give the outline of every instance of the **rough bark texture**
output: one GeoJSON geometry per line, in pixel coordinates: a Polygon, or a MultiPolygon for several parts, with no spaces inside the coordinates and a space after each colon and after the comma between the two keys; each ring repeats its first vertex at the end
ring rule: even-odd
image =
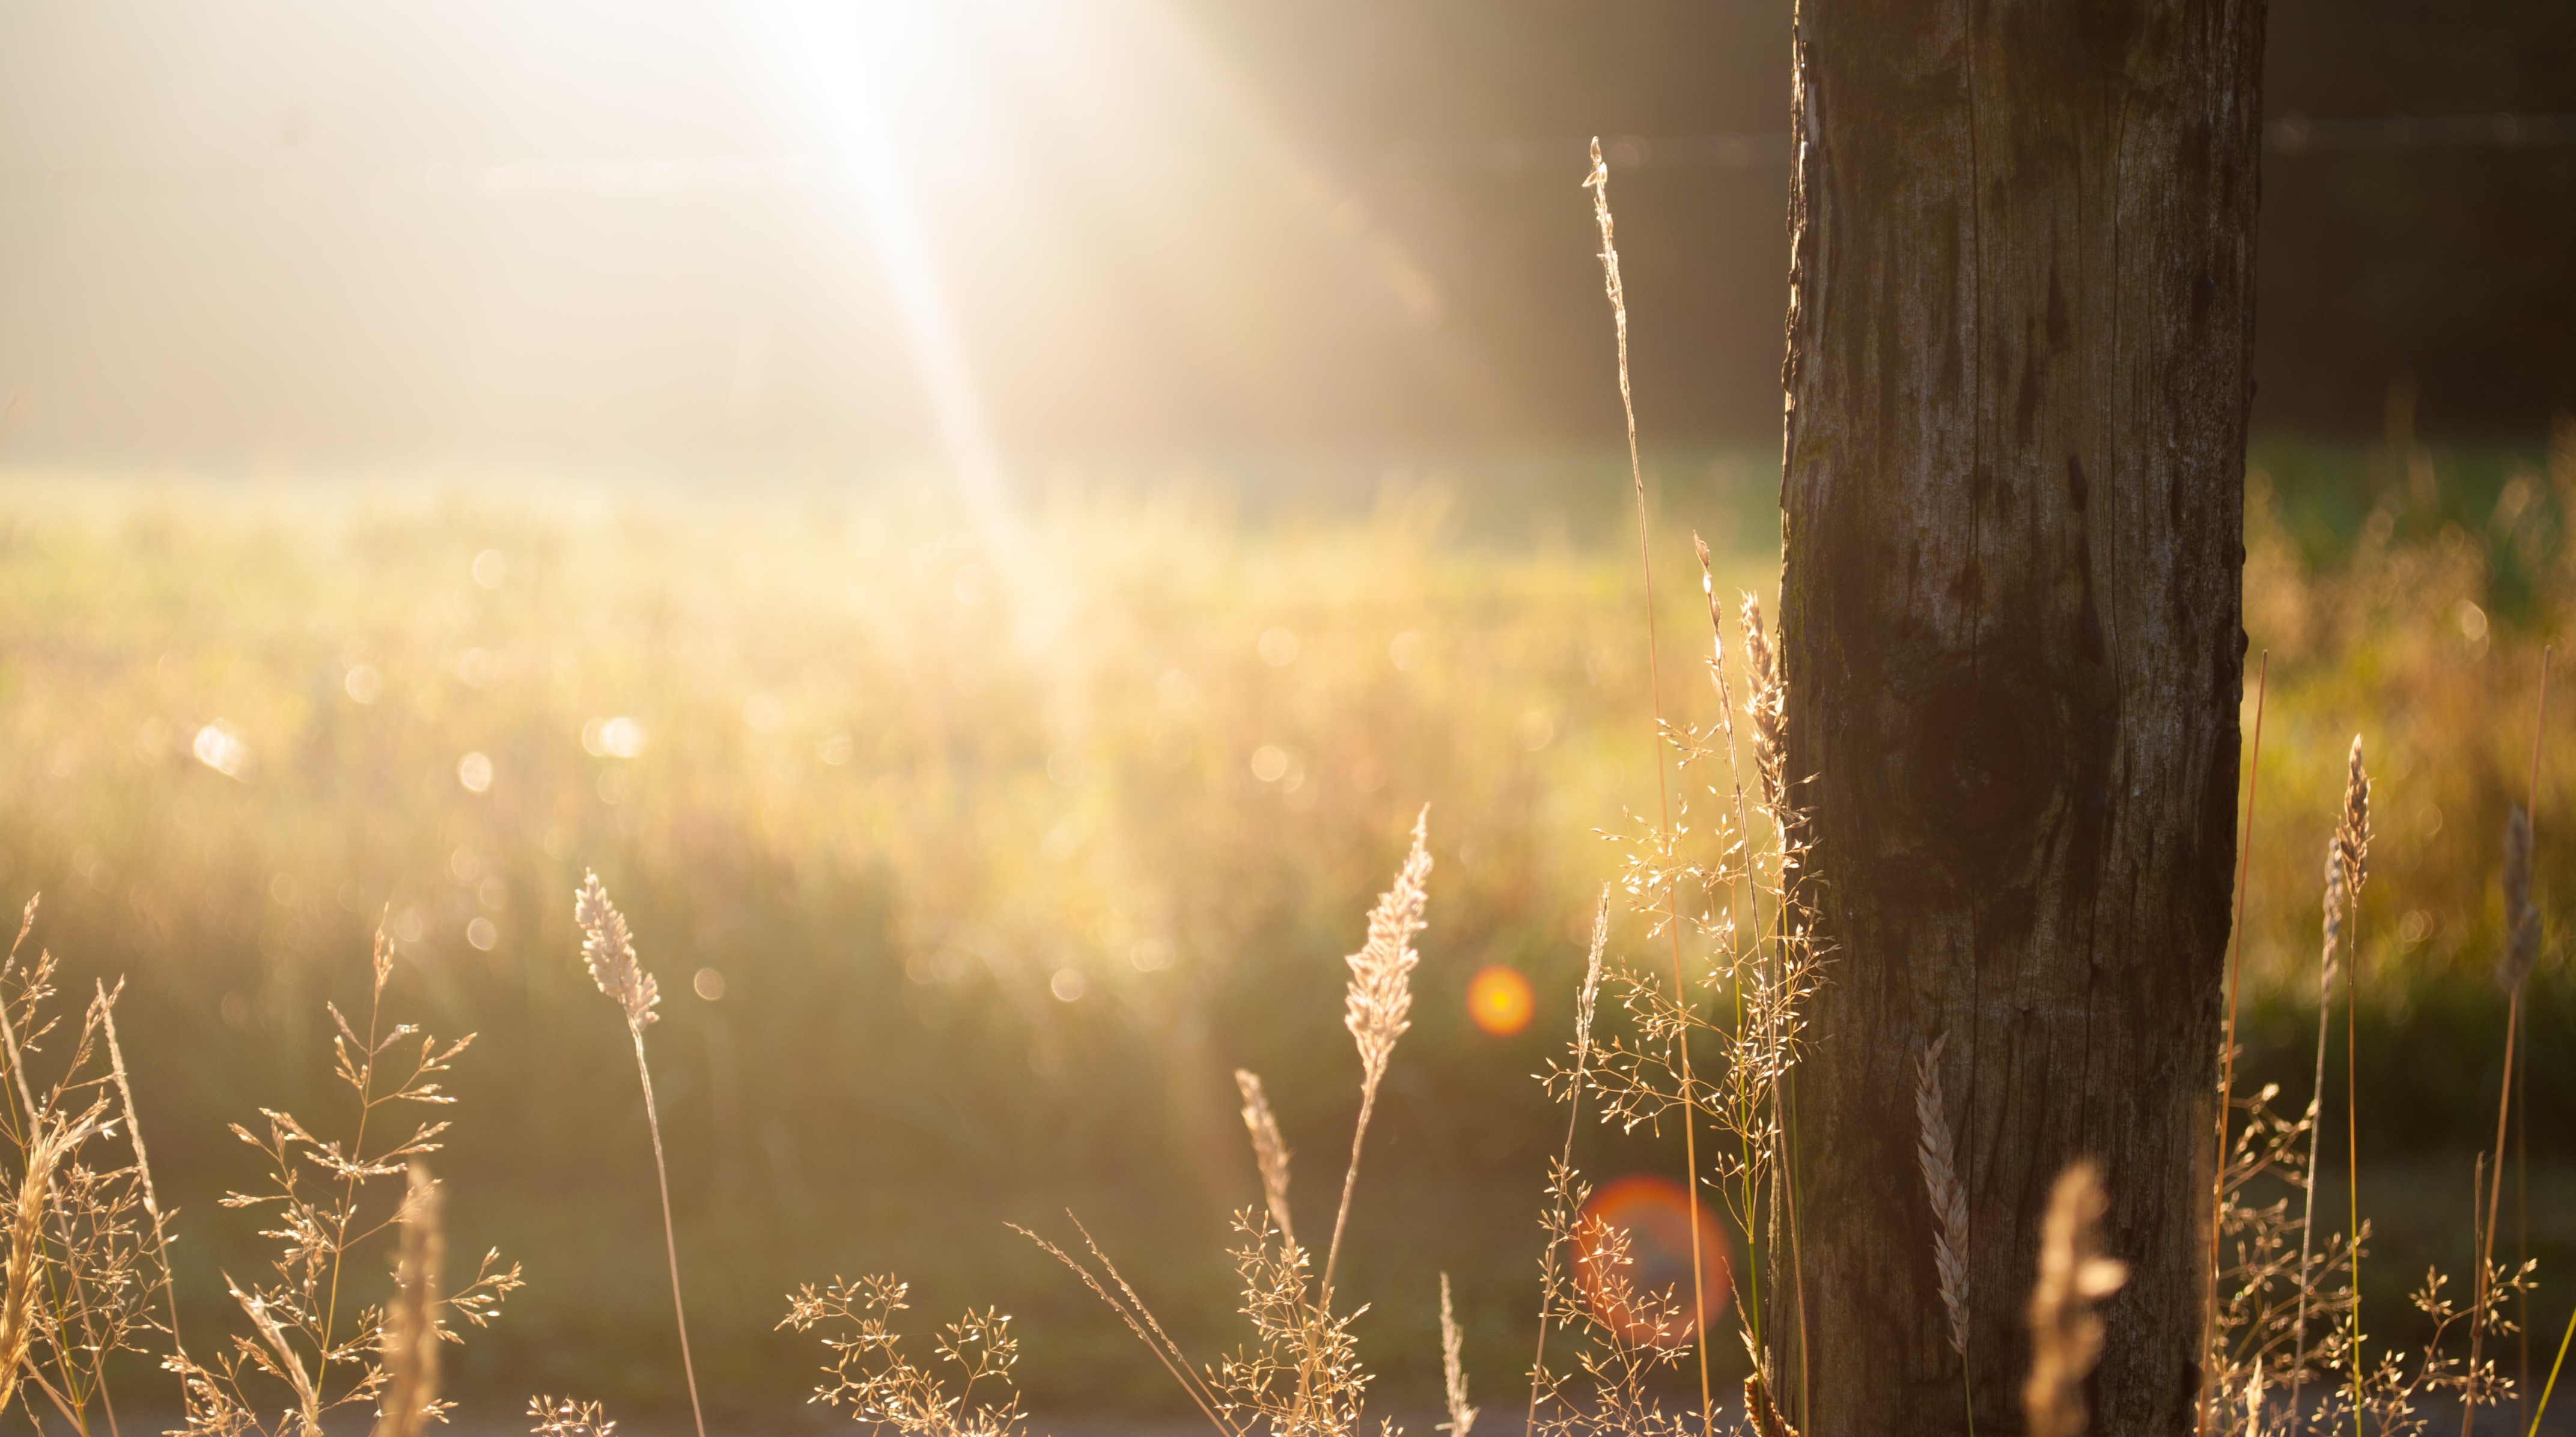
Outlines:
{"type": "Polygon", "coordinates": [[[2041,1208],[2055,1174],[2079,1154],[2102,1161],[2111,1198],[2105,1248],[2134,1265],[2129,1289],[2108,1301],[2093,1432],[2178,1434],[2193,1428],[2223,946],[2227,935],[2240,738],[2242,465],[2248,400],[2259,124],[2261,0],[1800,0],[1784,488],[1788,759],[1809,816],[1813,896],[1832,955],[1795,1093],[1808,1350],[1804,1430],[1819,1437],[1966,1430],[1960,1363],[1946,1341],[1911,1097],[1915,1053],[1945,1033],[1944,1073],[1972,1215],[1970,1365],[1980,1434],[2016,1433],[2041,1208]]]}

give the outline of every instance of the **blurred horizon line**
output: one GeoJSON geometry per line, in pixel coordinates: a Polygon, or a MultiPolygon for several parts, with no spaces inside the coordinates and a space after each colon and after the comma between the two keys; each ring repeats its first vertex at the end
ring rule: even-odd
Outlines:
{"type": "MultiPolygon", "coordinates": [[[[440,160],[392,165],[273,164],[0,166],[0,185],[77,193],[97,182],[230,180],[260,182],[318,176],[388,198],[399,192],[496,200],[567,193],[613,197],[832,190],[854,185],[844,165],[815,154],[718,152],[586,159],[440,160]]],[[[2275,156],[2458,149],[2537,149],[2576,144],[2576,114],[2482,114],[2317,118],[2293,111],[2264,122],[2264,152],[2275,156]]],[[[1346,155],[1334,168],[1371,168],[1399,174],[1411,172],[1511,174],[1534,169],[1582,167],[1590,138],[1499,138],[1483,140],[1392,140],[1377,151],[1374,161],[1346,155]]],[[[1746,169],[1788,162],[1791,136],[1787,131],[1607,136],[1603,156],[1614,172],[1656,169],[1746,169]]],[[[1240,173],[1240,164],[1214,159],[1201,167],[1159,167],[1164,179],[1199,173],[1240,173]]],[[[938,168],[936,155],[922,178],[935,186],[969,181],[973,174],[960,167],[938,168]]]]}

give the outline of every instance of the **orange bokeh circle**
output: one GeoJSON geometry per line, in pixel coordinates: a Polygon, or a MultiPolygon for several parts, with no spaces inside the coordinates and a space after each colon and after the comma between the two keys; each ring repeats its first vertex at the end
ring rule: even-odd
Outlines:
{"type": "Polygon", "coordinates": [[[1509,1036],[1521,1032],[1529,1023],[1534,1011],[1534,994],[1529,980],[1516,969],[1497,965],[1485,967],[1475,974],[1468,987],[1467,1004],[1471,1020],[1484,1032],[1498,1036],[1509,1036]]]}
{"type": "Polygon", "coordinates": [[[1698,1329],[1714,1321],[1726,1307],[1732,1278],[1728,1240],[1704,1193],[1699,1207],[1700,1291],[1697,1322],[1693,1321],[1689,1198],[1681,1185],[1659,1176],[1639,1174],[1619,1179],[1594,1192],[1579,1215],[1575,1241],[1576,1275],[1586,1302],[1597,1319],[1633,1343],[1674,1347],[1691,1341],[1698,1329]],[[1625,1262],[1614,1266],[1609,1251],[1612,1231],[1625,1243],[1625,1262]]]}

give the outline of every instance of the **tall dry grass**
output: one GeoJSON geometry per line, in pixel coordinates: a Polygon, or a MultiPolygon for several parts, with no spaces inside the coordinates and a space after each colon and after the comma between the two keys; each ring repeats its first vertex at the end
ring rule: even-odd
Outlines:
{"type": "Polygon", "coordinates": [[[595,873],[588,873],[575,896],[575,918],[583,933],[583,957],[599,990],[617,1004],[629,1030],[653,1148],[675,1322],[692,1414],[699,1437],[705,1437],[704,1417],[690,1348],[661,1126],[644,1039],[645,1029],[657,1020],[658,990],[655,979],[641,968],[625,919],[613,905],[595,873]]]}
{"type": "MultiPolygon", "coordinates": [[[[1532,1437],[1681,1437],[1719,1424],[1705,1329],[1713,1305],[1698,1287],[1701,1193],[1716,1193],[1746,1260],[1729,1296],[1749,1370],[1735,1421],[1767,1437],[1804,1425],[1817,1374],[1807,1371],[1798,1128],[1790,1076],[1802,1060],[1802,1014],[1832,955],[1805,902],[1808,862],[1781,777],[1782,672],[1756,597],[1725,603],[1709,548],[1700,544],[1714,720],[1693,725],[1661,691],[1650,564],[1657,551],[1632,407],[1627,411],[1646,659],[1609,688],[1649,720],[1659,804],[1653,823],[1631,822],[1619,884],[1654,959],[1632,962],[1614,951],[1606,892],[1596,909],[1566,1058],[1549,1066],[1549,1093],[1567,1106],[1567,1143],[1547,1168],[1528,1422],[1532,1437]],[[1692,1285],[1649,1289],[1627,1233],[1588,1211],[1574,1137],[1588,1111],[1598,1122],[1675,1130],[1691,1210],[1692,1285]]],[[[225,1284],[241,1323],[201,1362],[178,1336],[169,1215],[159,1204],[114,1017],[118,994],[101,983],[76,1026],[52,1008],[50,953],[0,966],[0,1046],[16,1103],[0,1100],[0,1121],[18,1159],[0,1276],[0,1410],[39,1403],[87,1437],[94,1407],[114,1432],[109,1358],[146,1352],[180,1379],[188,1437],[318,1437],[340,1409],[371,1405],[382,1437],[412,1437],[441,1413],[439,1346],[449,1317],[482,1327],[520,1278],[488,1255],[470,1283],[443,1289],[440,1193],[423,1167],[448,1125],[421,1116],[470,1042],[441,1043],[390,1017],[385,1004],[404,948],[424,940],[380,933],[364,1026],[328,1011],[334,1067],[354,1116],[344,1130],[264,1108],[265,1132],[233,1129],[270,1169],[268,1188],[227,1201],[267,1215],[277,1254],[266,1280],[225,1284]],[[393,1244],[394,1283],[379,1304],[358,1268],[393,1244]]],[[[2527,811],[2504,825],[2504,1059],[2493,1150],[2482,1155],[2469,1226],[2477,1267],[2464,1306],[2431,1273],[2414,1297],[2428,1336],[2419,1350],[2373,1345],[2358,1280],[2371,1234],[2359,1207],[2361,902],[2375,814],[2420,849],[2425,827],[2401,776],[2374,790],[2358,737],[2343,759],[2341,802],[2311,802],[2272,849],[2314,852],[2300,840],[2317,825],[2331,829],[2318,974],[2316,1072],[2304,1112],[2276,1116],[2274,1087],[2234,1092],[2234,1031],[2221,1083],[2208,1409],[2216,1429],[2247,1437],[2340,1431],[2404,1434],[2425,1430],[2434,1399],[2458,1402],[2468,1421],[2529,1385],[2484,1354],[2487,1338],[2512,1335],[2533,1266],[2495,1262],[2519,1031],[2519,996],[2542,949],[2536,758],[2527,811]],[[2346,1219],[2339,1233],[2316,1228],[2337,986],[2343,1011],[2346,1219]]],[[[1077,1218],[1077,1246],[1030,1236],[1104,1303],[1223,1437],[1359,1437],[1376,1377],[1361,1353],[1363,1309],[1336,1302],[1335,1276],[1355,1210],[1360,1161],[1398,1041],[1411,1030],[1433,859],[1426,816],[1345,966],[1343,1020],[1358,1059],[1357,1118],[1320,1271],[1291,1223],[1290,1154],[1261,1079],[1235,1074],[1261,1199],[1236,1214],[1233,1254],[1249,1337],[1230,1357],[1193,1359],[1077,1218]]],[[[2096,1308],[2119,1299],[2120,1258],[2102,1250],[2100,1219],[2119,1196],[2079,1163],[2057,1180],[2028,1294],[1969,1291],[1962,1261],[1972,1230],[1940,1042],[1918,1054],[1915,1116],[1941,1325],[1964,1364],[1971,1304],[2022,1299],[2032,1358],[2022,1395],[2027,1430],[2074,1437],[2105,1331],[2096,1308]]],[[[815,1399],[908,1437],[1011,1437],[1027,1423],[1013,1375],[1020,1349],[1007,1316],[971,1310],[933,1342],[934,1361],[915,1364],[898,1329],[910,1288],[890,1276],[801,1287],[780,1326],[820,1336],[827,1357],[815,1399]]],[[[695,1420],[705,1432],[683,1301],[668,1163],[643,1034],[659,1004],[625,918],[594,873],[572,911],[590,975],[628,1025],[652,1138],[681,1363],[695,1420]]],[[[2419,578],[2438,601],[2473,567],[2447,536],[2414,553],[2375,523],[2351,576],[2376,606],[2399,602],[2391,576],[2419,578]]],[[[148,760],[195,763],[240,786],[279,742],[218,717],[180,761],[167,749],[148,760]]],[[[1462,1437],[1477,1418],[1445,1274],[1439,1304],[1446,1431],[1462,1437]]],[[[2333,768],[2314,739],[2321,700],[2314,634],[2284,641],[2309,667],[2284,777],[2333,768]]],[[[1326,745],[1256,752],[1255,781],[1275,786],[1281,812],[1327,768],[1326,745]]],[[[803,762],[773,769],[771,843],[816,844],[830,814],[794,807],[803,762]]],[[[539,1396],[529,1408],[540,1437],[607,1437],[614,1425],[597,1404],[539,1396]]],[[[1597,155],[1590,181],[1627,400],[1627,307],[1597,155]]],[[[2289,562],[2259,505],[2257,611],[2281,620],[2277,570],[2289,562]]],[[[1081,789],[1081,763],[1103,748],[1070,742],[1045,751],[1048,784],[1081,789]]],[[[642,761],[654,747],[603,719],[596,759],[642,761]]],[[[823,734],[815,762],[836,769],[854,761],[860,740],[846,729],[823,734]]],[[[908,874],[988,839],[969,820],[908,874]]],[[[2576,428],[2552,459],[2551,484],[2576,490],[2576,428]]],[[[613,809],[642,798],[604,776],[575,785],[613,809]]],[[[789,721],[776,696],[744,726],[767,734],[789,721]]],[[[359,669],[386,681],[373,656],[335,671],[350,703],[359,669]]],[[[1256,651],[1274,669],[1297,662],[1297,638],[1256,651]]],[[[653,823],[617,814],[612,831],[645,842],[653,823]]],[[[1041,932],[1061,912],[1023,910],[1007,921],[1041,932]]],[[[906,735],[879,733],[878,759],[902,756],[906,735]]],[[[477,647],[482,674],[523,660],[477,647]]],[[[2240,932],[2253,925],[2257,882],[2240,895],[2240,932]]],[[[2288,783],[2293,809],[2332,785],[2288,783]]],[[[131,905],[146,923],[159,900],[138,885],[131,905]]],[[[2416,674],[2437,672],[2450,655],[2417,656],[2416,674]]],[[[2439,753],[2417,736],[2412,757],[2429,766],[2439,753]]]]}

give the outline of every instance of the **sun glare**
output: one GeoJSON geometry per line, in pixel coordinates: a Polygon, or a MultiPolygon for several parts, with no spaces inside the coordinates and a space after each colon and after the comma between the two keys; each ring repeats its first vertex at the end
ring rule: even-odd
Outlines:
{"type": "MultiPolygon", "coordinates": [[[[1630,1341],[1674,1347],[1690,1341],[1697,1327],[1692,1320],[1691,1204],[1681,1185],[1659,1176],[1636,1173],[1604,1185],[1584,1206],[1578,1228],[1576,1266],[1586,1301],[1604,1324],[1623,1333],[1630,1341]],[[1625,1263],[1619,1262],[1603,1230],[1616,1234],[1625,1248],[1625,1263]]],[[[1704,1202],[1698,1210],[1700,1269],[1698,1319],[1710,1323],[1724,1312],[1731,1278],[1730,1251],[1724,1229],[1704,1202]]]]}
{"type": "Polygon", "coordinates": [[[1479,1029],[1494,1036],[1511,1036],[1525,1030],[1534,1012],[1534,994],[1528,979],[1516,969],[1500,966],[1488,966],[1479,971],[1469,983],[1467,1003],[1471,1019],[1479,1029]]]}

